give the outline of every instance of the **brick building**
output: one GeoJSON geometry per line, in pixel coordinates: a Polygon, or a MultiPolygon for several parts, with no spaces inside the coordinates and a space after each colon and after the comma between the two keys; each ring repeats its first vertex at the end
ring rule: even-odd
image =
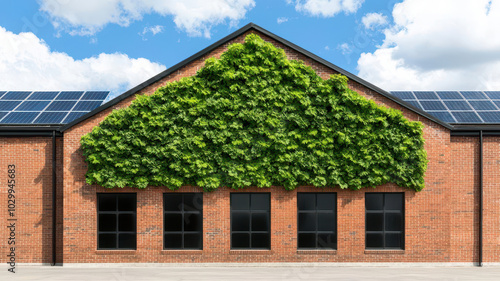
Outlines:
{"type": "Polygon", "coordinates": [[[2,262],[9,262],[14,252],[16,263],[57,264],[92,263],[253,263],[287,262],[378,263],[411,263],[500,264],[500,125],[500,92],[387,92],[277,36],[253,24],[249,24],[196,54],[93,110],[73,116],[73,120],[60,118],[53,122],[29,122],[6,122],[6,118],[17,109],[1,110],[14,105],[4,96],[12,92],[0,92],[0,194],[4,203],[0,218],[4,224],[15,223],[12,228],[2,227],[0,231],[2,262]],[[348,76],[350,88],[380,105],[400,110],[407,119],[422,122],[428,161],[424,190],[417,192],[391,184],[356,191],[333,188],[322,189],[306,186],[290,191],[280,188],[234,190],[222,187],[212,192],[203,192],[199,187],[185,186],[175,192],[165,187],[109,189],[85,183],[86,166],[79,140],[115,109],[127,107],[137,94],[151,94],[162,85],[196,73],[209,57],[219,57],[231,43],[242,42],[248,33],[255,33],[265,40],[284,50],[288,58],[302,60],[325,79],[335,72],[348,76]],[[448,101],[456,102],[460,99],[473,108],[468,111],[454,111],[448,101]],[[478,109],[481,101],[490,103],[494,108],[487,110],[478,109]],[[445,107],[436,109],[430,103],[434,100],[445,107]],[[458,93],[461,97],[449,98],[458,93]]]}

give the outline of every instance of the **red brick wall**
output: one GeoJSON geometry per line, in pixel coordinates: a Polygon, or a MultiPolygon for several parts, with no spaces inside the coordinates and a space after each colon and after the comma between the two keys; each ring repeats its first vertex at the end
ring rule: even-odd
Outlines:
{"type": "MultiPolygon", "coordinates": [[[[16,203],[16,252],[16,262],[25,263],[52,263],[52,139],[48,137],[0,137],[0,220],[3,224],[0,228],[0,240],[1,262],[7,262],[10,246],[7,242],[10,233],[6,227],[9,217],[7,210],[8,182],[8,165],[16,165],[16,185],[15,189],[16,203]]],[[[62,138],[58,138],[57,145],[57,185],[60,189],[57,198],[59,207],[57,224],[58,236],[62,238],[62,146],[62,138]]],[[[56,244],[59,255],[58,262],[62,262],[62,239],[56,244]]]]}
{"type": "Polygon", "coordinates": [[[483,176],[483,195],[484,199],[483,238],[483,245],[484,249],[483,254],[483,258],[484,262],[500,262],[500,137],[485,137],[483,145],[483,163],[484,167],[483,176]]]}

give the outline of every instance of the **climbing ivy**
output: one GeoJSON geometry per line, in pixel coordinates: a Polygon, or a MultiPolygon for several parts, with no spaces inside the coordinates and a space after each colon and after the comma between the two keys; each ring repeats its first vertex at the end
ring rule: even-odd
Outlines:
{"type": "Polygon", "coordinates": [[[175,190],[184,185],[196,185],[208,192],[222,186],[234,188],[282,186],[290,190],[302,185],[348,188],[355,190],[365,187],[374,187],[390,182],[419,191],[424,187],[424,174],[427,164],[421,122],[409,122],[400,111],[379,106],[348,88],[346,76],[333,75],[327,80],[321,79],[312,69],[301,61],[288,60],[283,50],[263,41],[259,36],[250,33],[243,44],[231,44],[219,59],[209,58],[196,75],[166,84],[150,96],[138,95],[129,107],[114,111],[80,141],[88,165],[87,182],[110,188],[130,186],[140,188],[151,186],[164,186],[175,190]]]}

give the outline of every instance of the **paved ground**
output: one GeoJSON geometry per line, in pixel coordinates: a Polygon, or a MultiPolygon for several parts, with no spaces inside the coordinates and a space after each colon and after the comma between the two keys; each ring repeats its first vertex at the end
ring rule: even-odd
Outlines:
{"type": "Polygon", "coordinates": [[[382,267],[316,267],[312,266],[304,267],[157,267],[113,268],[82,268],[35,266],[22,266],[17,268],[17,273],[11,274],[3,265],[0,274],[0,280],[57,280],[72,281],[85,280],[98,281],[102,280],[109,281],[121,280],[130,281],[155,280],[215,280],[219,281],[232,280],[242,281],[247,280],[281,280],[294,281],[304,280],[308,281],[321,280],[452,280],[500,280],[500,267],[479,268],[475,267],[460,267],[412,268],[400,267],[396,268],[382,267]]]}

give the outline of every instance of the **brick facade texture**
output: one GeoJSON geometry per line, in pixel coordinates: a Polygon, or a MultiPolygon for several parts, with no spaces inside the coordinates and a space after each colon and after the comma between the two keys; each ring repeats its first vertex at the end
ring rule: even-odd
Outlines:
{"type": "MultiPolygon", "coordinates": [[[[479,143],[476,137],[451,137],[448,129],[410,111],[356,82],[350,81],[349,86],[360,94],[384,106],[401,110],[409,120],[421,121],[424,125],[425,146],[429,162],[425,178],[426,186],[422,192],[414,192],[391,184],[355,191],[328,188],[300,187],[293,191],[287,191],[280,187],[266,189],[250,188],[240,191],[223,188],[203,194],[203,250],[163,250],[163,193],[169,192],[202,192],[200,188],[187,186],[176,191],[172,191],[165,187],[152,187],[142,190],[130,188],[108,190],[99,186],[85,184],[86,165],[80,147],[80,138],[106,117],[112,110],[128,106],[135,96],[130,97],[67,130],[58,144],[58,172],[59,202],[58,225],[58,261],[66,263],[136,263],[303,262],[478,262],[479,196],[479,143]],[[230,196],[231,192],[267,192],[271,194],[271,250],[230,250],[230,196]],[[405,250],[389,251],[365,250],[365,192],[405,192],[405,250]],[[297,250],[297,192],[337,192],[337,218],[338,250],[297,250]],[[137,192],[137,250],[128,251],[97,250],[97,195],[101,192],[137,192]]],[[[0,138],[0,185],[1,197],[6,199],[6,166],[13,161],[17,164],[19,180],[19,239],[18,262],[47,263],[51,261],[51,138],[0,138]]],[[[499,185],[500,151],[500,137],[484,137],[484,262],[500,262],[500,189],[499,185]]],[[[159,87],[186,76],[194,75],[208,57],[219,57],[229,44],[243,41],[246,34],[214,50],[209,54],[137,93],[150,95],[159,87]]],[[[264,35],[250,30],[283,50],[289,58],[303,60],[325,79],[335,71],[286,47],[264,35]]],[[[2,253],[7,253],[6,242],[1,242],[2,253]]],[[[7,237],[7,231],[1,227],[0,237],[7,237]]],[[[4,223],[7,218],[3,210],[0,216],[4,223]]],[[[2,254],[0,261],[7,258],[2,254]]]]}

